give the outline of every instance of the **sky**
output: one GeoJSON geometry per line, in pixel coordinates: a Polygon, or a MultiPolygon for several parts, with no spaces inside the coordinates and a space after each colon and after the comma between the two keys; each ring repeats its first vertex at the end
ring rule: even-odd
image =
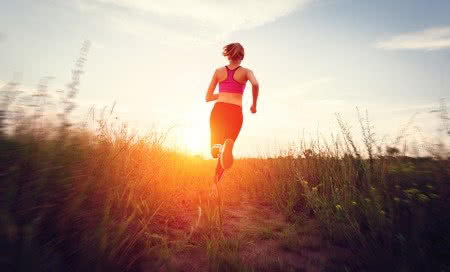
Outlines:
{"type": "Polygon", "coordinates": [[[327,138],[338,133],[337,113],[349,124],[356,138],[360,138],[357,111],[368,112],[378,141],[391,142],[412,118],[414,123],[409,130],[413,138],[417,130],[427,137],[436,131],[439,119],[431,111],[439,106],[440,99],[448,99],[450,90],[450,1],[444,0],[249,0],[245,1],[181,0],[16,0],[1,2],[0,7],[0,86],[10,81],[19,81],[23,90],[32,91],[43,77],[52,76],[48,88],[54,92],[65,88],[84,40],[89,40],[91,44],[76,100],[78,106],[73,117],[85,116],[92,105],[99,110],[114,105],[114,121],[128,123],[129,127],[143,133],[157,130],[169,132],[170,143],[194,154],[209,155],[209,116],[213,103],[205,103],[205,93],[215,69],[227,64],[221,53],[223,46],[231,42],[240,42],[245,48],[246,54],[242,66],[252,69],[260,84],[260,96],[257,115],[250,114],[251,86],[248,82],[244,97],[244,124],[234,150],[237,156],[252,156],[273,154],[293,146],[301,139],[327,138]]]}

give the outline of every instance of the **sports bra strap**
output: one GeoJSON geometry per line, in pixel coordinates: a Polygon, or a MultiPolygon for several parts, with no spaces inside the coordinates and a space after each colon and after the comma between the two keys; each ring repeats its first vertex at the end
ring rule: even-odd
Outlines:
{"type": "Polygon", "coordinates": [[[235,71],[242,66],[239,66],[241,65],[238,66],[234,69],[233,70],[231,69],[227,66],[224,66],[228,69],[227,70],[231,71],[235,71]]]}

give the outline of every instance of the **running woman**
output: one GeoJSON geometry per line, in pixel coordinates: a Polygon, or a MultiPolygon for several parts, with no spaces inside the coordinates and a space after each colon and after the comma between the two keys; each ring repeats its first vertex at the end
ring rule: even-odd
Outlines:
{"type": "Polygon", "coordinates": [[[225,169],[229,169],[233,163],[233,146],[240,132],[243,122],[242,105],[242,101],[244,90],[248,80],[252,85],[253,102],[250,110],[253,114],[257,112],[257,102],[259,91],[259,84],[251,70],[240,66],[245,54],[243,46],[238,43],[232,43],[227,45],[223,49],[223,56],[228,57],[229,65],[216,69],[206,94],[206,102],[216,101],[211,113],[210,120],[211,144],[211,153],[213,158],[219,158],[220,163],[217,164],[216,175],[216,182],[219,181],[225,169]],[[218,83],[219,85],[219,92],[215,94],[213,93],[218,83]]]}

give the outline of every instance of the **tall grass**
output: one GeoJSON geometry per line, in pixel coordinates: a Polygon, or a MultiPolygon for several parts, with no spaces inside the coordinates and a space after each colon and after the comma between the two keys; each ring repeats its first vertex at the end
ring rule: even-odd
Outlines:
{"type": "MultiPolygon", "coordinates": [[[[447,129],[437,143],[424,143],[428,156],[412,157],[401,155],[399,149],[393,146],[377,144],[367,114],[363,118],[359,113],[364,151],[358,148],[348,128],[338,114],[337,119],[341,129],[341,138],[334,138],[334,142],[319,141],[303,142],[299,144],[296,154],[277,158],[241,160],[236,167],[234,179],[240,184],[239,190],[246,190],[265,199],[269,199],[295,223],[303,221],[305,213],[318,218],[330,241],[350,249],[354,252],[355,258],[350,265],[354,270],[389,271],[447,271],[450,267],[450,213],[447,208],[449,203],[450,168],[447,129]]],[[[442,123],[447,125],[448,119],[444,103],[439,110],[442,123]]]]}
{"type": "MultiPolygon", "coordinates": [[[[223,231],[222,206],[241,202],[244,196],[272,205],[285,214],[294,228],[300,228],[307,218],[317,218],[329,242],[352,250],[354,258],[346,261],[347,269],[358,271],[445,271],[450,269],[450,236],[449,187],[448,118],[444,102],[439,110],[442,126],[441,137],[433,142],[424,142],[427,157],[408,157],[400,152],[399,141],[390,146],[377,142],[367,114],[359,115],[362,134],[362,148],[357,144],[344,121],[337,115],[341,131],[328,142],[324,140],[298,142],[295,150],[277,158],[244,158],[237,161],[219,188],[221,199],[209,196],[215,162],[187,155],[164,147],[164,135],[152,133],[144,137],[130,133],[126,125],[109,122],[105,115],[97,116],[92,112],[89,120],[95,120],[95,130],[85,124],[75,125],[70,117],[90,43],[84,43],[71,80],[62,96],[58,122],[45,121],[47,100],[51,99],[44,79],[31,99],[19,100],[18,85],[12,83],[4,87],[0,112],[0,251],[0,266],[6,271],[123,271],[157,270],[165,268],[172,255],[195,249],[205,253],[210,271],[228,271],[255,270],[237,255],[245,242],[238,237],[227,237],[223,231]]],[[[278,237],[266,232],[267,237],[278,237]]],[[[331,267],[338,272],[342,267],[331,267]]]]}

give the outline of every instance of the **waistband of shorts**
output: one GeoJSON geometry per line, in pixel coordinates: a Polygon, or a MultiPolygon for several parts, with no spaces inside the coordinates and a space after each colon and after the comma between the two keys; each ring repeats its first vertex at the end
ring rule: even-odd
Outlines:
{"type": "Polygon", "coordinates": [[[223,102],[216,102],[214,106],[219,105],[217,106],[222,106],[226,107],[235,108],[241,110],[242,110],[242,106],[234,104],[223,102]]]}

